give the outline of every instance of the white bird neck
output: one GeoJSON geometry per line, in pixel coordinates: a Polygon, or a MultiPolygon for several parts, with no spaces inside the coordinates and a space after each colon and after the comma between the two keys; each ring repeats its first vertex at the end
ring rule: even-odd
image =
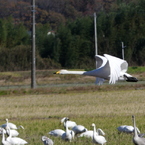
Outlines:
{"type": "Polygon", "coordinates": [[[6,124],[8,127],[8,119],[6,119],[6,124]]]}
{"type": "Polygon", "coordinates": [[[69,132],[68,127],[68,121],[66,120],[65,122],[66,134],[69,132]]]}
{"type": "Polygon", "coordinates": [[[101,129],[99,128],[96,130],[98,135],[103,134],[101,135],[105,135],[104,131],[101,129]]]}
{"type": "Polygon", "coordinates": [[[138,137],[137,131],[136,127],[135,116],[133,116],[133,120],[134,130],[134,136],[137,137],[138,137]]]}
{"type": "Polygon", "coordinates": [[[7,127],[7,132],[8,130],[9,134],[8,138],[11,138],[12,136],[11,131],[9,127],[7,127]]]}
{"type": "Polygon", "coordinates": [[[63,74],[74,74],[81,75],[85,73],[87,71],[68,71],[63,74]]]}
{"type": "Polygon", "coordinates": [[[66,122],[64,120],[63,125],[65,129],[66,126],[66,122]]]}
{"type": "Polygon", "coordinates": [[[96,125],[92,126],[94,127],[93,136],[97,135],[96,134],[96,125]]]}
{"type": "Polygon", "coordinates": [[[2,131],[2,142],[6,141],[5,140],[4,128],[2,131]]]}

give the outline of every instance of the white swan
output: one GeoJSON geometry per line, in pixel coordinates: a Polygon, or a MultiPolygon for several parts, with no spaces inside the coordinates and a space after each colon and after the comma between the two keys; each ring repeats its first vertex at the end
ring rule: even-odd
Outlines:
{"type": "MultiPolygon", "coordinates": [[[[134,127],[129,125],[122,125],[120,126],[116,129],[120,132],[129,133],[133,133],[134,131],[134,127]]],[[[136,127],[137,132],[140,133],[140,130],[136,127]]]]}
{"type": "Polygon", "coordinates": [[[104,136],[98,135],[97,135],[96,131],[96,127],[94,123],[92,123],[93,131],[93,139],[92,139],[94,143],[103,145],[107,142],[104,136]]]}
{"type": "Polygon", "coordinates": [[[103,80],[109,80],[109,84],[114,84],[119,80],[125,80],[129,82],[137,82],[138,80],[134,77],[127,73],[126,74],[128,67],[128,63],[126,61],[116,57],[106,54],[103,55],[105,56],[96,55],[96,69],[89,71],[75,71],[61,70],[54,73],[57,74],[75,74],[91,76],[97,77],[96,82],[97,84],[101,84],[105,81],[103,80]]]}
{"type": "MultiPolygon", "coordinates": [[[[77,125],[76,122],[69,120],[67,122],[68,128],[72,128],[77,125]]],[[[61,123],[63,123],[64,127],[66,127],[65,120],[67,117],[65,117],[61,119],[61,123]]]]}
{"type": "Polygon", "coordinates": [[[12,144],[10,145],[24,145],[29,143],[23,139],[22,139],[18,137],[12,137],[11,135],[11,131],[9,127],[5,128],[8,129],[9,133],[9,135],[6,140],[7,141],[10,143],[12,144]]]}
{"type": "Polygon", "coordinates": [[[124,132],[126,130],[124,128],[128,125],[122,125],[118,127],[117,126],[117,130],[120,132],[124,132]]]}
{"type": "MultiPolygon", "coordinates": [[[[124,128],[124,132],[129,133],[133,133],[134,131],[134,127],[132,126],[127,126],[124,128]]],[[[140,130],[136,127],[137,132],[140,133],[140,130]]]]}
{"type": "MultiPolygon", "coordinates": [[[[11,136],[14,137],[18,136],[19,134],[20,133],[16,130],[12,129],[10,129],[11,133],[11,136]]],[[[7,135],[9,135],[10,134],[9,130],[6,130],[7,135]]]]}
{"type": "Polygon", "coordinates": [[[74,133],[71,129],[71,132],[68,128],[67,124],[68,118],[65,119],[66,125],[66,130],[64,134],[62,134],[62,138],[63,140],[71,142],[74,138],[74,133]]]}
{"type": "Polygon", "coordinates": [[[61,129],[56,129],[51,131],[47,134],[57,137],[61,137],[63,133],[64,135],[65,131],[61,129]]]}
{"type": "MultiPolygon", "coordinates": [[[[18,136],[19,134],[20,133],[16,130],[12,130],[11,128],[11,136],[14,137],[18,136]]],[[[0,134],[2,134],[2,132],[5,134],[9,135],[9,131],[4,129],[5,128],[0,128],[0,134]]]]}
{"type": "Polygon", "coordinates": [[[6,121],[6,123],[0,126],[3,128],[6,128],[6,126],[9,126],[10,129],[17,129],[22,128],[23,129],[25,128],[21,125],[17,127],[15,124],[9,122],[7,118],[6,121]]]}
{"type": "Polygon", "coordinates": [[[86,132],[87,131],[87,127],[86,129],[83,125],[77,125],[73,127],[72,130],[74,131],[75,135],[79,134],[83,132],[86,132]]]}
{"type": "Polygon", "coordinates": [[[141,137],[139,137],[137,132],[136,127],[135,116],[132,116],[133,124],[133,125],[135,129],[134,130],[133,143],[136,145],[145,145],[145,138],[141,137]]]}
{"type": "Polygon", "coordinates": [[[43,137],[41,139],[44,145],[53,145],[55,143],[52,141],[53,140],[45,136],[41,136],[43,137]]]}
{"type": "MultiPolygon", "coordinates": [[[[87,131],[82,133],[77,137],[81,137],[92,138],[93,140],[93,130],[89,130],[87,131]]],[[[102,135],[105,136],[105,132],[101,129],[99,127],[96,131],[97,136],[98,135],[102,135]]]]}
{"type": "Polygon", "coordinates": [[[2,133],[2,145],[11,145],[11,143],[7,141],[6,142],[5,135],[6,131],[2,128],[3,129],[0,129],[2,133]]]}

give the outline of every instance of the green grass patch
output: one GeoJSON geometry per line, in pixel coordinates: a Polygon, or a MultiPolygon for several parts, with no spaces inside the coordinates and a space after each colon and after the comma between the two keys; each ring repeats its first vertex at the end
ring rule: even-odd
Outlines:
{"type": "Polygon", "coordinates": [[[141,73],[145,72],[145,67],[129,67],[128,69],[128,73],[134,74],[137,73],[141,73]]]}
{"type": "Polygon", "coordinates": [[[15,72],[0,72],[0,76],[7,76],[16,77],[20,77],[22,75],[19,73],[15,73],[17,72],[13,73],[15,72]]]}

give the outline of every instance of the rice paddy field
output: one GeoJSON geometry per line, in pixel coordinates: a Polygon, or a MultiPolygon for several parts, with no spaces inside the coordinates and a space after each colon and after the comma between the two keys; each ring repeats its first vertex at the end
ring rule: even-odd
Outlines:
{"type": "MultiPolygon", "coordinates": [[[[139,129],[141,133],[145,133],[145,90],[144,92],[145,84],[141,83],[134,84],[130,83],[128,84],[124,83],[112,85],[104,84],[103,86],[89,85],[81,85],[77,86],[78,81],[83,81],[92,82],[92,79],[76,77],[70,78],[67,76],[54,77],[50,76],[49,78],[45,77],[39,78],[42,82],[43,81],[49,80],[48,87],[40,87],[35,89],[25,88],[21,88],[13,89],[9,87],[9,89],[0,89],[0,125],[6,123],[5,119],[8,118],[10,123],[11,122],[19,126],[20,125],[24,126],[25,129],[18,129],[19,136],[27,141],[29,145],[39,145],[43,144],[41,140],[41,136],[45,135],[53,140],[55,145],[93,145],[92,140],[87,138],[80,138],[76,137],[72,142],[66,142],[59,138],[54,137],[49,135],[48,132],[55,129],[64,129],[63,124],[60,124],[60,120],[64,117],[68,117],[72,120],[79,124],[84,125],[88,130],[92,130],[91,124],[95,123],[97,128],[101,128],[105,133],[105,137],[107,141],[106,145],[133,145],[132,139],[132,135],[123,133],[121,134],[117,132],[117,127],[121,125],[133,125],[132,120],[132,115],[135,115],[136,119],[136,124],[139,129]],[[49,87],[50,81],[54,84],[60,84],[49,87]],[[68,82],[73,84],[76,83],[76,85],[67,86],[68,82]],[[61,84],[66,84],[66,85],[62,87],[61,84]]],[[[15,83],[11,76],[11,83],[10,80],[5,81],[6,85],[12,83],[12,79],[15,85],[15,83]]],[[[28,79],[26,76],[25,80],[28,84],[28,79]]],[[[23,80],[17,82],[24,82],[23,80]]],[[[0,84],[4,86],[4,83],[0,84]]],[[[19,79],[15,76],[14,77],[18,79],[19,79]]]]}

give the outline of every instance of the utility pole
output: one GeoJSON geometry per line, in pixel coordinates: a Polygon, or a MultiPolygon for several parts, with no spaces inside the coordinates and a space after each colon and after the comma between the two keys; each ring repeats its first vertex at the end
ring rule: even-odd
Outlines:
{"type": "Polygon", "coordinates": [[[97,25],[96,21],[97,17],[95,12],[94,15],[94,27],[95,39],[95,55],[99,54],[98,53],[97,38],[97,25]]]}
{"type": "Polygon", "coordinates": [[[122,43],[122,58],[124,61],[124,48],[127,46],[124,46],[124,42],[120,42],[122,43]]]}
{"type": "Polygon", "coordinates": [[[36,88],[36,67],[35,52],[35,0],[31,0],[32,12],[32,28],[31,32],[32,42],[32,55],[31,70],[31,88],[36,88]]]}

